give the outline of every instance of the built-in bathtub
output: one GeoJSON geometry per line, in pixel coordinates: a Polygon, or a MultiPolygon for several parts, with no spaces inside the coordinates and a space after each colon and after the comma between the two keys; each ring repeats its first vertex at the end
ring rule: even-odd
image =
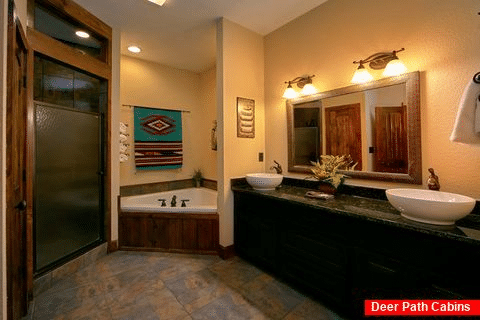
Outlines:
{"type": "Polygon", "coordinates": [[[159,212],[182,213],[217,213],[217,192],[213,190],[205,188],[189,188],[183,189],[135,196],[121,197],[121,210],[124,212],[159,212]],[[171,204],[173,196],[176,196],[176,206],[172,208],[171,204]],[[186,206],[182,208],[182,200],[186,200],[184,202],[186,206]],[[162,202],[166,203],[164,207],[162,207],[162,202]]]}
{"type": "Polygon", "coordinates": [[[194,253],[217,254],[219,232],[217,206],[217,191],[205,188],[190,188],[135,196],[121,197],[119,212],[119,249],[126,250],[159,251],[194,253]],[[175,195],[176,205],[172,207],[172,200],[175,195]],[[186,200],[185,205],[182,208],[182,200],[186,200]]]}

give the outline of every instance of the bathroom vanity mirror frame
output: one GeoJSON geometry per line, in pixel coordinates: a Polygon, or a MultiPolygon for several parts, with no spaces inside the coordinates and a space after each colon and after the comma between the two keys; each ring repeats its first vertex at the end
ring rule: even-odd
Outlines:
{"type": "Polygon", "coordinates": [[[370,82],[366,84],[354,85],[336,89],[316,94],[311,96],[288,100],[286,101],[287,111],[288,153],[288,172],[311,173],[310,166],[304,165],[299,165],[294,163],[295,148],[294,119],[294,109],[308,102],[354,93],[385,87],[401,84],[405,84],[406,88],[406,119],[408,162],[408,168],[407,173],[396,173],[365,171],[349,171],[345,173],[354,178],[378,180],[417,184],[422,184],[421,139],[420,100],[420,93],[419,72],[417,71],[394,77],[385,78],[370,82]]]}

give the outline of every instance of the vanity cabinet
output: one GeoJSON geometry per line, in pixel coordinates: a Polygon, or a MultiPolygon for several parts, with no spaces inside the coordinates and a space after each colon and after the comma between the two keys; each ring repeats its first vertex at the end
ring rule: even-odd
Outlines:
{"type": "Polygon", "coordinates": [[[342,305],[348,301],[349,294],[348,275],[348,255],[344,237],[336,232],[332,226],[342,222],[321,219],[316,209],[300,208],[293,204],[249,194],[235,193],[235,250],[238,255],[291,282],[328,302],[338,305],[342,305]]]}
{"type": "Polygon", "coordinates": [[[270,206],[275,205],[268,200],[261,203],[255,202],[251,202],[248,196],[244,200],[242,195],[235,195],[235,211],[242,214],[235,215],[234,231],[235,237],[235,250],[238,254],[259,264],[268,270],[273,270],[277,268],[278,263],[277,259],[278,255],[277,250],[277,245],[279,244],[278,221],[278,210],[270,206]]]}
{"type": "Polygon", "coordinates": [[[480,299],[480,277],[477,270],[480,259],[480,244],[421,232],[390,223],[384,223],[356,215],[343,214],[302,203],[250,192],[235,192],[235,248],[238,255],[264,268],[290,283],[308,292],[338,312],[356,317],[363,316],[364,299],[480,299]]]}

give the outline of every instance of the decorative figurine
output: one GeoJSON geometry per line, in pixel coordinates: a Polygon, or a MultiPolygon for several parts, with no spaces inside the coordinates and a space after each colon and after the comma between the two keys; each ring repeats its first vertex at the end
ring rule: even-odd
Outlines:
{"type": "Polygon", "coordinates": [[[434,170],[433,168],[429,168],[428,171],[429,171],[431,175],[429,177],[427,181],[428,188],[431,190],[436,190],[436,191],[440,190],[440,186],[439,179],[437,175],[435,175],[434,170]]]}

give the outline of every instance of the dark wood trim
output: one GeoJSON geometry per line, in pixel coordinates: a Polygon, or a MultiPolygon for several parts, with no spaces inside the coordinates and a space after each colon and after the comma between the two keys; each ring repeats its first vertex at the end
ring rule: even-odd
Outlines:
{"type": "Polygon", "coordinates": [[[31,46],[35,51],[47,56],[63,62],[80,69],[99,76],[107,80],[111,80],[111,66],[91,56],[86,55],[79,50],[62,43],[32,28],[27,28],[27,35],[31,46]]]}
{"type": "Polygon", "coordinates": [[[6,88],[6,154],[5,197],[6,225],[5,229],[6,249],[6,298],[7,302],[6,309],[7,319],[16,319],[26,314],[33,286],[33,277],[29,277],[28,266],[29,262],[28,249],[28,217],[27,213],[28,207],[32,203],[28,202],[28,189],[27,168],[28,164],[27,151],[28,147],[26,139],[28,99],[29,57],[30,49],[21,22],[17,16],[14,1],[8,1],[7,26],[7,40],[6,61],[7,65],[6,88]],[[26,202],[26,207],[19,210],[17,204],[19,200],[26,202]]]}
{"type": "MultiPolygon", "coordinates": [[[[160,192],[190,188],[195,187],[194,181],[191,179],[185,179],[181,180],[167,181],[153,183],[141,184],[122,186],[120,188],[120,196],[129,196],[146,194],[160,192]]],[[[208,179],[203,179],[201,185],[203,187],[213,190],[217,190],[217,181],[208,179]]]]}
{"type": "Polygon", "coordinates": [[[217,186],[217,182],[216,180],[206,179],[202,179],[201,185],[202,187],[217,191],[218,190],[217,186]]]}
{"type": "Polygon", "coordinates": [[[226,260],[232,258],[236,255],[234,245],[231,245],[226,247],[219,245],[218,254],[222,259],[226,260]]]}
{"type": "Polygon", "coordinates": [[[112,253],[119,250],[119,247],[118,240],[115,240],[108,242],[107,247],[107,253],[112,253]]]}
{"type": "Polygon", "coordinates": [[[145,248],[133,247],[123,246],[118,250],[123,251],[131,251],[152,252],[162,252],[173,253],[190,254],[194,254],[213,255],[218,255],[218,252],[213,250],[201,250],[179,249],[174,249],[152,248],[145,248]]]}
{"type": "Polygon", "coordinates": [[[194,183],[192,179],[182,179],[184,180],[167,181],[152,183],[132,185],[122,186],[120,188],[120,196],[129,196],[160,192],[174,190],[189,188],[194,187],[194,183]]]}
{"type": "Polygon", "coordinates": [[[119,217],[127,217],[125,216],[134,217],[144,217],[153,218],[176,219],[186,219],[207,220],[218,220],[218,212],[207,212],[199,213],[187,212],[183,213],[161,212],[151,212],[129,211],[119,211],[119,217]]]}
{"type": "Polygon", "coordinates": [[[112,29],[106,24],[98,18],[74,2],[69,0],[35,0],[44,6],[54,8],[60,13],[67,16],[72,19],[80,22],[89,28],[96,33],[108,39],[112,37],[112,29]]]}

